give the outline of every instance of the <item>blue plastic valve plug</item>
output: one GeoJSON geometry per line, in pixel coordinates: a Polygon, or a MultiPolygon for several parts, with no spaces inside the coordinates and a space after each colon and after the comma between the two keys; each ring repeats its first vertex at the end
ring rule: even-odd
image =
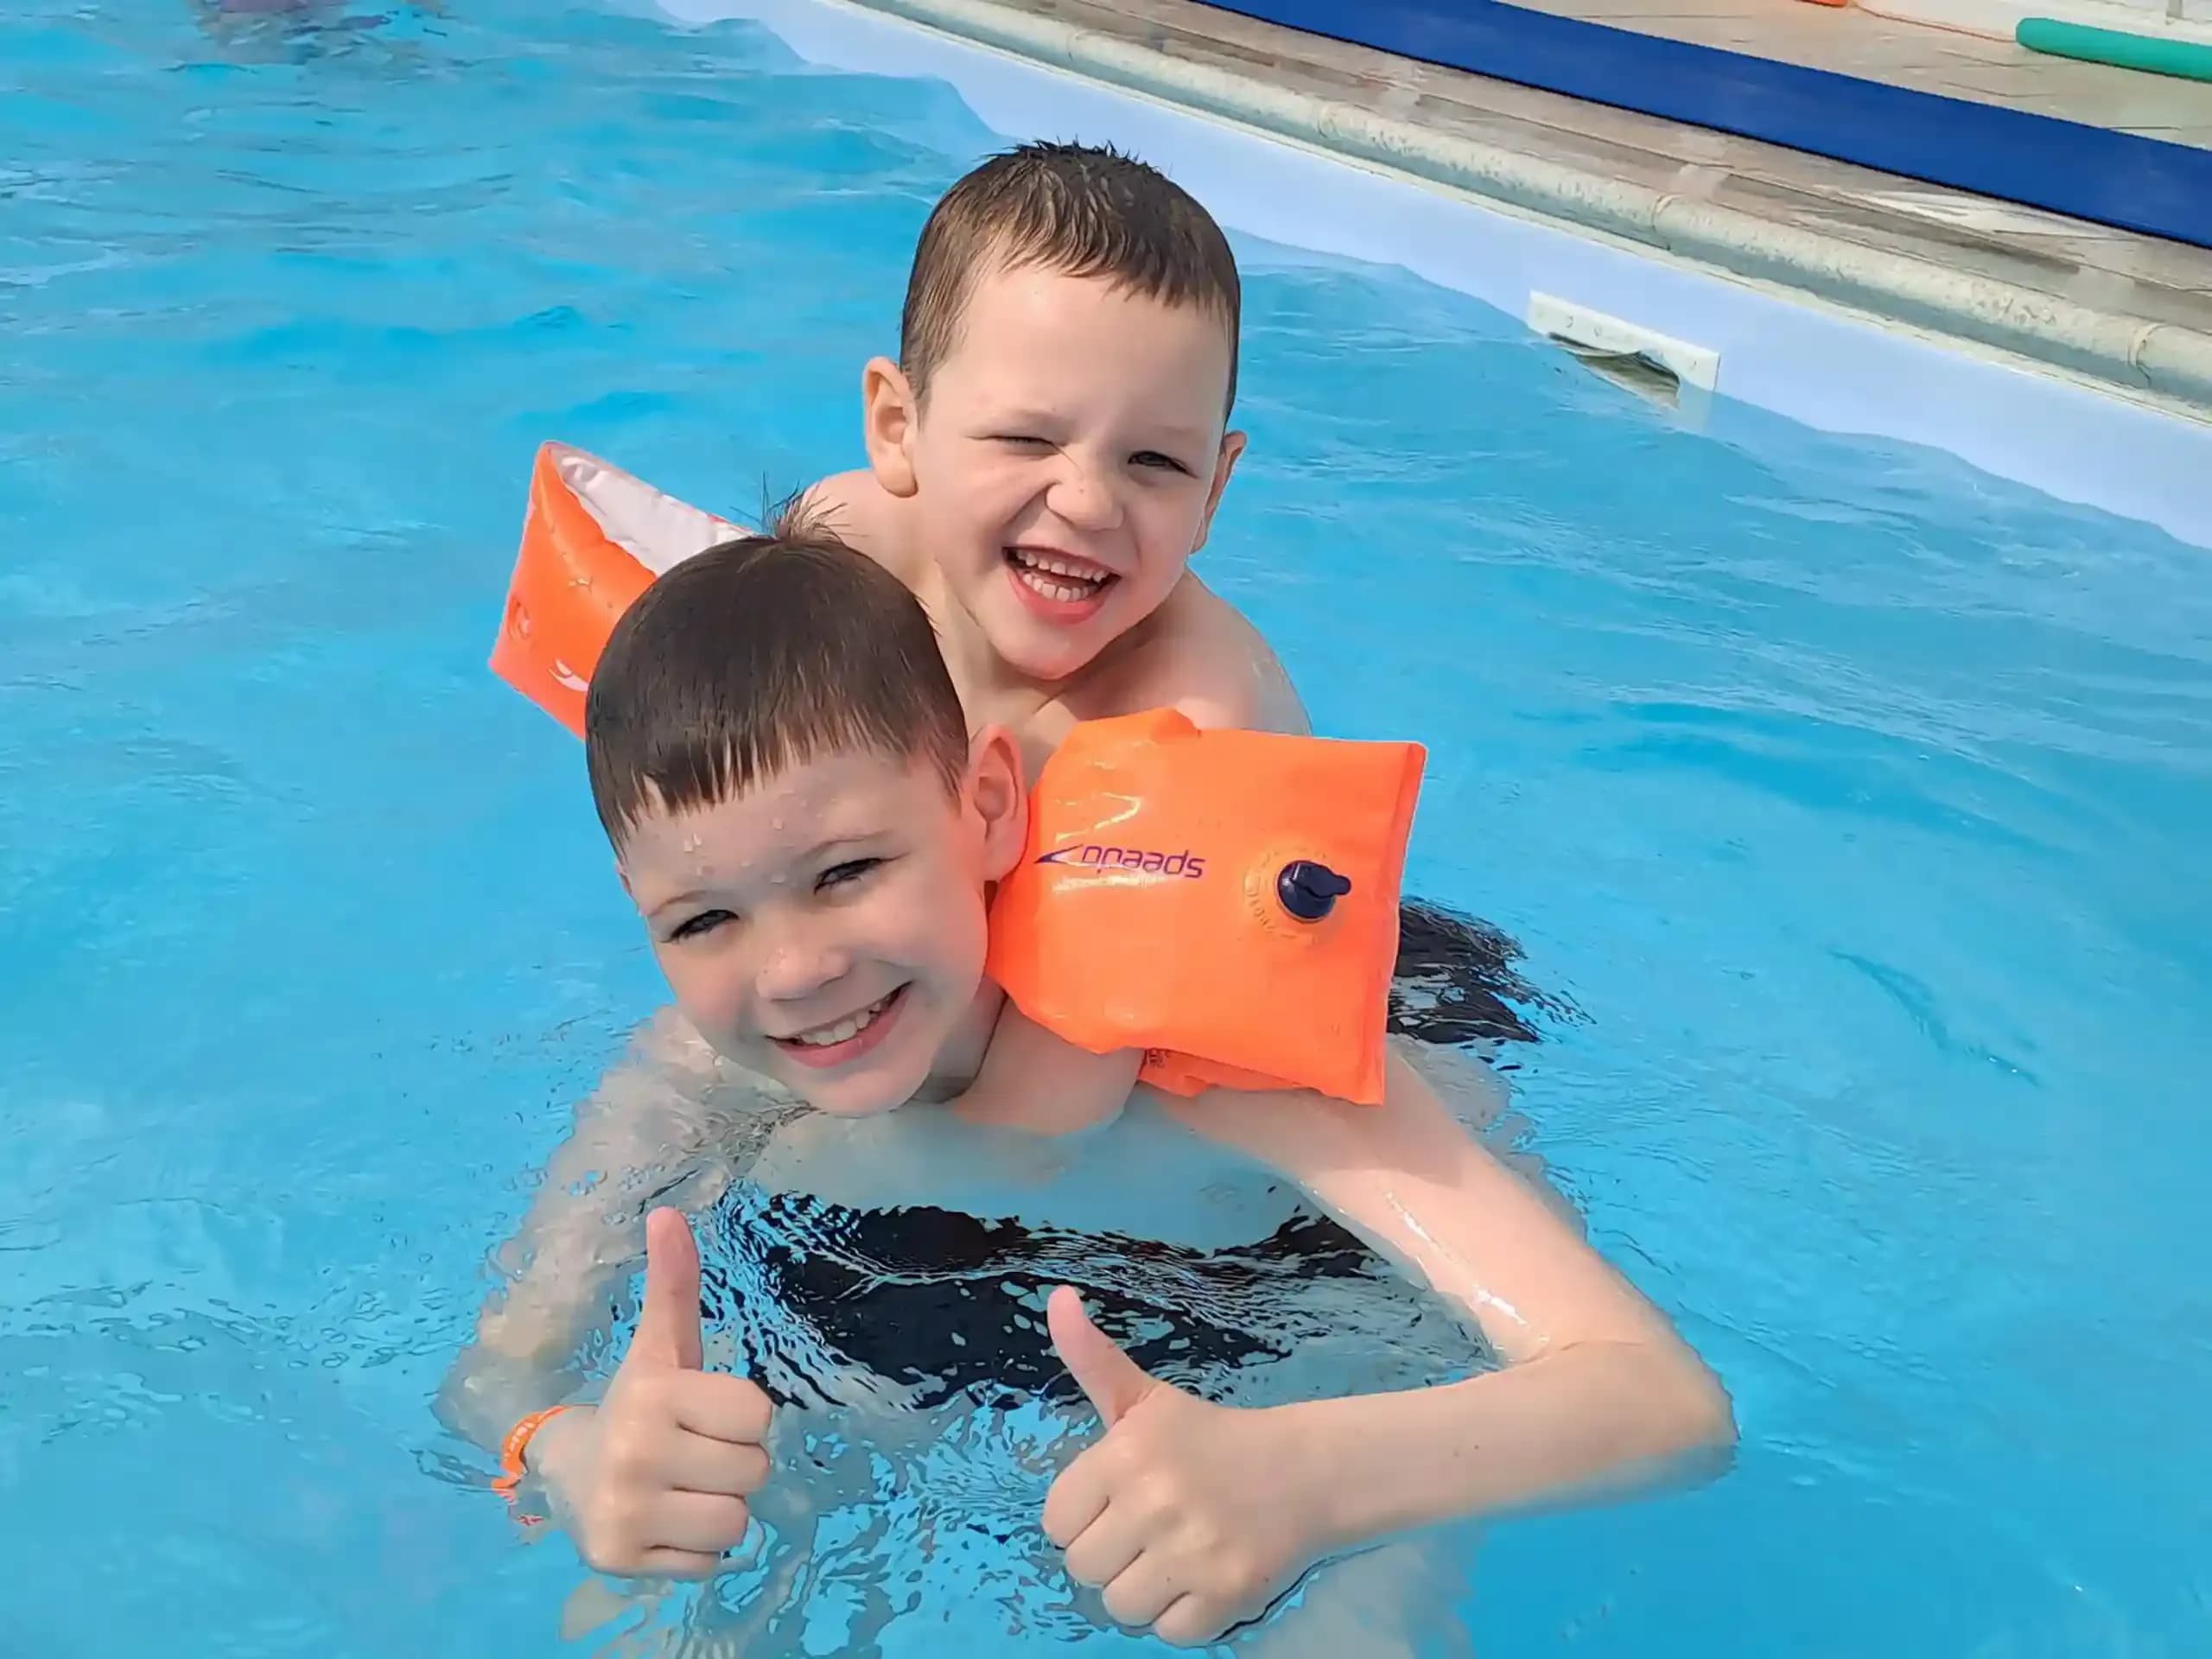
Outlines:
{"type": "Polygon", "coordinates": [[[1318,922],[1330,914],[1337,899],[1351,891],[1351,884],[1348,878],[1317,861],[1300,860],[1286,866],[1278,875],[1277,893],[1285,909],[1294,917],[1307,922],[1318,922]]]}

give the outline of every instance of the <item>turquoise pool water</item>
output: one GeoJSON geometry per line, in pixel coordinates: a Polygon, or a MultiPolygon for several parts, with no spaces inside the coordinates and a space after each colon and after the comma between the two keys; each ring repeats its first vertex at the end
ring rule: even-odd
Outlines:
{"type": "MultiPolygon", "coordinates": [[[[573,744],[483,671],[535,443],[563,436],[727,512],[852,460],[857,365],[893,339],[906,251],[932,195],[994,140],[940,85],[810,73],[756,29],[683,32],[607,9],[449,0],[444,15],[340,4],[248,19],[165,0],[28,0],[0,29],[0,1652],[94,1655],[594,1652],[696,1613],[564,1606],[581,1576],[564,1545],[524,1548],[428,1404],[545,1151],[660,988],[609,874],[573,744]]],[[[1247,243],[1246,462],[1205,566],[1274,639],[1325,728],[1432,746],[1409,886],[1510,929],[1534,983],[1570,1007],[1510,1056],[1525,1135],[1608,1251],[1684,1325],[1734,1390],[1746,1442],[1736,1471],[1688,1497],[1498,1526],[1462,1555],[1459,1605],[1488,1653],[2164,1656],[2203,1651],[2209,1622],[2206,1252],[2197,1223],[2212,980],[2212,893],[2197,867],[2212,815],[2212,556],[2139,525],[1994,482],[1938,454],[1831,439],[1725,404],[1702,435],[1565,362],[1494,311],[1408,277],[1247,243]]],[[[887,1653],[952,1653],[1007,1628],[1106,1648],[1020,1545],[940,1523],[1009,1503],[1058,1430],[1039,1409],[836,1463],[816,1603],[751,1652],[824,1651],[865,1627],[887,1653]],[[946,1560],[994,1574],[1000,1600],[964,1598],[946,1560]]]]}

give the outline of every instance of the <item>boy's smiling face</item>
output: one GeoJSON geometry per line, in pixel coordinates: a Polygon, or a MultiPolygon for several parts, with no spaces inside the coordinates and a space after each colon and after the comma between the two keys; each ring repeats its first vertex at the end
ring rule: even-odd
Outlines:
{"type": "Polygon", "coordinates": [[[887,1110],[913,1096],[949,1050],[981,1049],[995,1006],[980,999],[987,945],[985,890],[1019,858],[1026,820],[1012,741],[995,729],[977,737],[957,797],[926,760],[902,761],[868,748],[793,762],[731,798],[682,812],[645,811],[626,836],[620,856],[624,883],[648,926],[657,957],[685,1017],[724,1057],[780,1082],[819,1110],[851,1116],[887,1110]]]}
{"type": "Polygon", "coordinates": [[[924,543],[957,604],[1006,664],[1022,677],[1047,683],[1067,679],[1154,612],[1173,590],[1205,534],[1244,440],[1224,430],[1232,357],[1226,321],[1197,306],[1165,304],[1101,280],[1021,266],[982,272],[967,298],[957,346],[935,366],[920,404],[898,367],[880,359],[869,366],[867,421],[872,464],[892,494],[913,496],[924,543]]]}

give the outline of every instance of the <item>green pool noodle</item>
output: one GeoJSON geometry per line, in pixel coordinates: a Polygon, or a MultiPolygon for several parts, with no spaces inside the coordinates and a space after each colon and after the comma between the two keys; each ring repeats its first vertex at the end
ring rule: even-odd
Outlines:
{"type": "Polygon", "coordinates": [[[2021,20],[2016,27],[2016,41],[2024,48],[2048,54],[2212,83],[2212,45],[2175,40],[2155,38],[2050,19],[2031,17],[2021,20]]]}

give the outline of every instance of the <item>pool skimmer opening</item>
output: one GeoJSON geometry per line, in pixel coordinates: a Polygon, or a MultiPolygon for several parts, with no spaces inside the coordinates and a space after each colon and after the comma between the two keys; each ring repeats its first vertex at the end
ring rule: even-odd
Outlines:
{"type": "Polygon", "coordinates": [[[1647,399],[1671,407],[1678,405],[1684,386],[1708,395],[1715,389],[1719,365],[1719,352],[1675,339],[1641,326],[1549,295],[1531,292],[1525,320],[1531,331],[1559,346],[1594,372],[1647,399]]]}

